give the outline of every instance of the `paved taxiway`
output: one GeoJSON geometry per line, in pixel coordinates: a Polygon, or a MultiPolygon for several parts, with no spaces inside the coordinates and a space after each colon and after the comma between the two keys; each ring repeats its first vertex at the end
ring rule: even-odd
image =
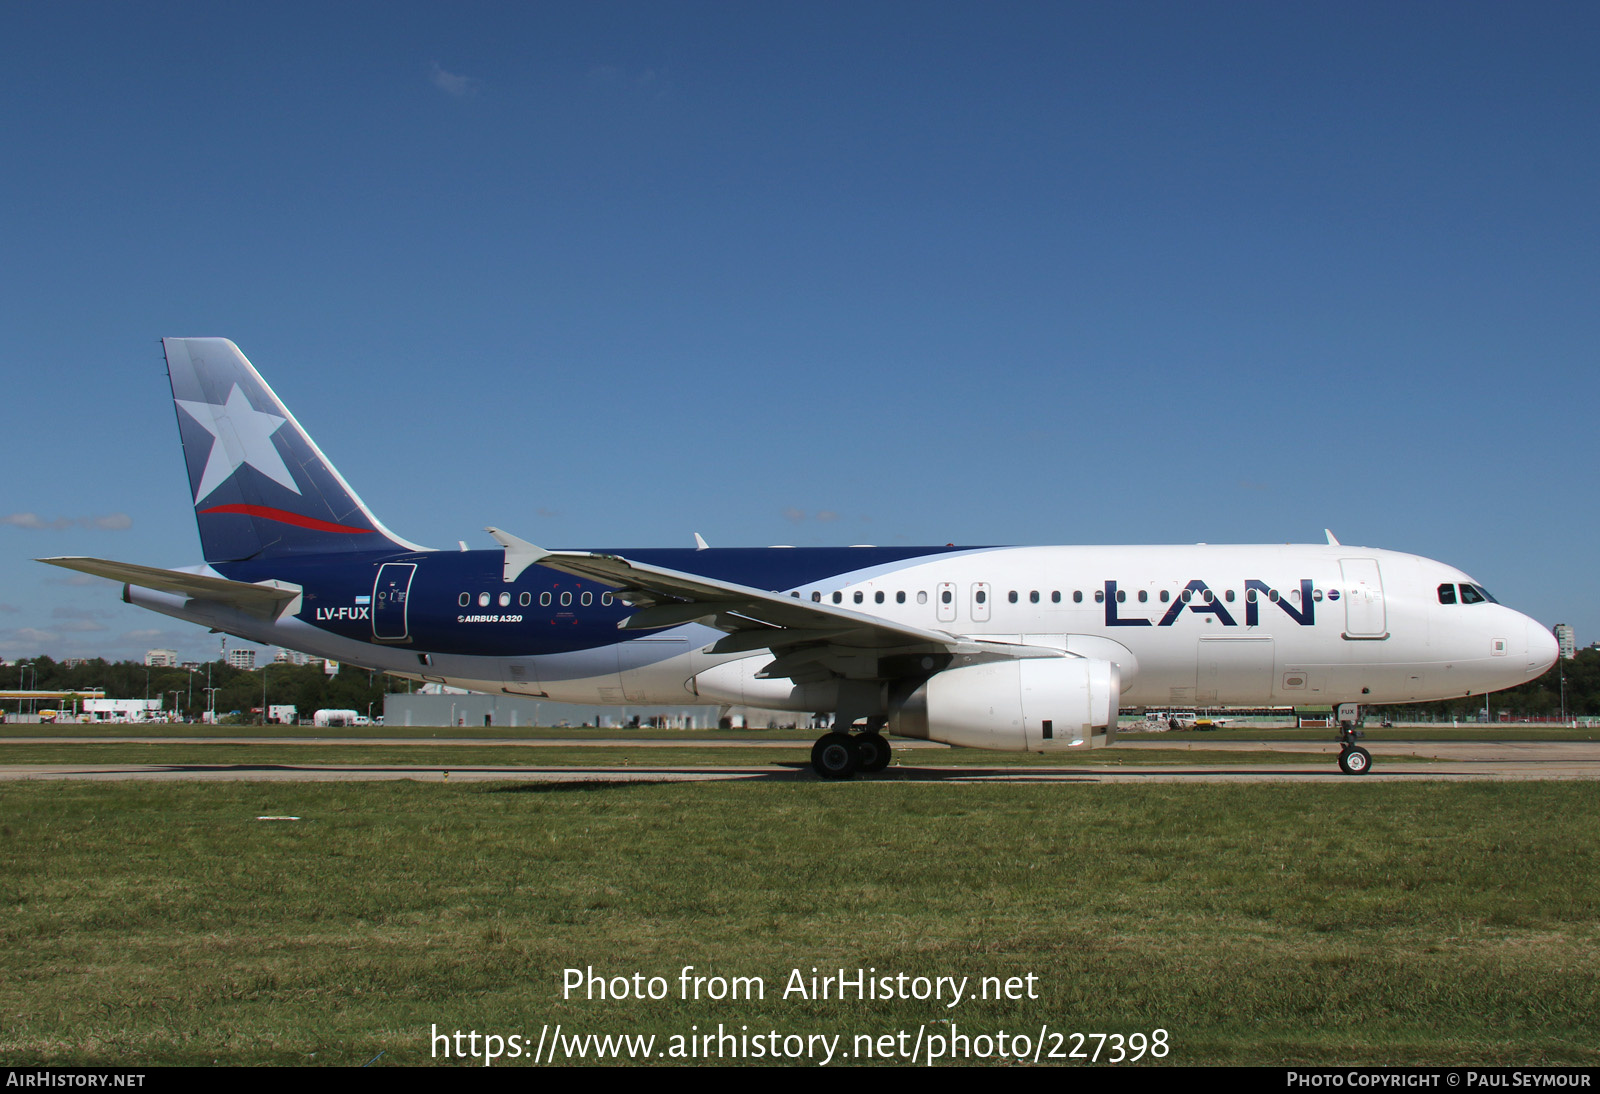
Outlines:
{"type": "MultiPolygon", "coordinates": [[[[864,781],[949,782],[1354,782],[1335,767],[1336,747],[1324,742],[1209,742],[1161,740],[1121,742],[1114,749],[1096,752],[1096,763],[1046,766],[997,766],[940,764],[942,745],[895,741],[895,766],[864,781]],[[1197,753],[1194,764],[1119,764],[1115,757],[1152,749],[1180,749],[1197,753]],[[1283,763],[1207,763],[1206,753],[1281,751],[1283,763]]],[[[418,765],[302,764],[90,764],[0,764],[0,780],[57,779],[184,781],[375,781],[379,780],[569,782],[814,781],[816,777],[804,762],[777,762],[739,766],[697,765],[463,765],[442,769],[418,765]]],[[[1391,741],[1368,745],[1376,763],[1359,781],[1600,779],[1600,742],[1391,741]]],[[[472,740],[472,744],[487,746],[749,747],[806,749],[805,741],[748,741],[703,742],[621,738],[604,740],[472,740]]],[[[218,738],[204,741],[230,744],[463,745],[468,741],[406,738],[378,739],[218,738]]],[[[200,743],[196,738],[174,738],[169,743],[200,743]]],[[[33,742],[63,744],[60,737],[33,742]]]]}

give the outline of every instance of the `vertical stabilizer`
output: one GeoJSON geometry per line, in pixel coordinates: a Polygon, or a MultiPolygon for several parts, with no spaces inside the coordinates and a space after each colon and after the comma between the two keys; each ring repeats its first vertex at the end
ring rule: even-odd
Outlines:
{"type": "Polygon", "coordinates": [[[163,342],[204,556],[209,563],[300,554],[423,549],[389,532],[363,503],[234,344],[224,338],[166,338],[163,342]]]}

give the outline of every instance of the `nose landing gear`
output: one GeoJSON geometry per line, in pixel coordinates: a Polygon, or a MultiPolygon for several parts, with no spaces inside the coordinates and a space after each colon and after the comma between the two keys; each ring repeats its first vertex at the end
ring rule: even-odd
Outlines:
{"type": "Polygon", "coordinates": [[[1370,752],[1354,743],[1365,734],[1356,728],[1353,721],[1341,721],[1339,738],[1340,746],[1338,765],[1346,775],[1362,775],[1369,772],[1372,765],[1372,758],[1370,752]]]}

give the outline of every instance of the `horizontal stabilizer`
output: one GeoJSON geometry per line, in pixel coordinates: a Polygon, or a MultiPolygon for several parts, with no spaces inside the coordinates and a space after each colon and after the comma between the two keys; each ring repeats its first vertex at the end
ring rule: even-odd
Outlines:
{"type": "Polygon", "coordinates": [[[37,561],[141,587],[226,605],[267,618],[274,618],[301,595],[301,588],[283,583],[260,584],[232,581],[225,578],[93,558],[69,556],[38,559],[37,561]]]}

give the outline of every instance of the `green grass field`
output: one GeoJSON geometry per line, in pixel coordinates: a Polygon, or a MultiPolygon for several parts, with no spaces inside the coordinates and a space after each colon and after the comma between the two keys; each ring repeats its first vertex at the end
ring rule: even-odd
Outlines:
{"type": "Polygon", "coordinates": [[[576,1033],[678,1034],[717,1027],[849,1035],[910,1030],[1113,1032],[1168,1031],[1171,1063],[1600,1063],[1594,1019],[1600,1004],[1600,788],[1588,782],[1196,786],[821,784],[170,784],[61,782],[0,785],[0,1064],[356,1063],[428,1063],[432,1027],[537,1036],[546,1022],[576,1033]],[[1038,999],[961,1003],[780,998],[793,968],[950,976],[1037,976],[1038,999]],[[562,999],[562,970],[591,966],[607,975],[661,975],[674,991],[662,1002],[562,999]],[[681,967],[763,979],[764,1000],[686,1001],[675,998],[681,967]]]}

